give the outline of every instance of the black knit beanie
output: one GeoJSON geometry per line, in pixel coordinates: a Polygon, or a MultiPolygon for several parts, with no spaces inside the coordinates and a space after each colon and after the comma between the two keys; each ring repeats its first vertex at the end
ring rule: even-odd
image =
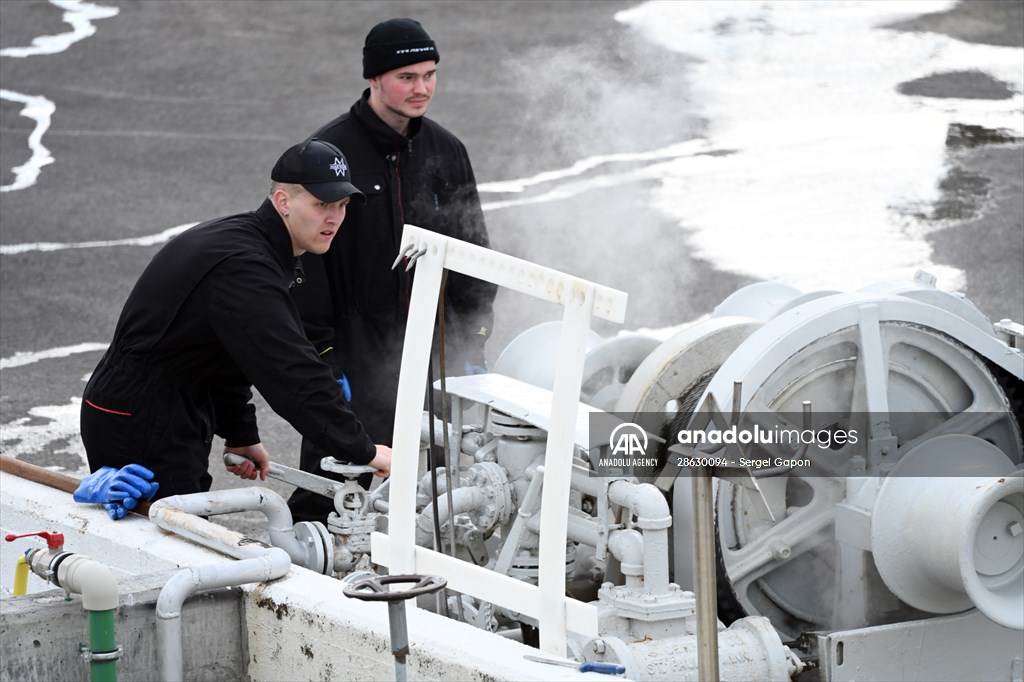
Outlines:
{"type": "Polygon", "coordinates": [[[368,79],[404,66],[430,60],[439,62],[439,54],[434,42],[417,21],[407,18],[396,18],[380,22],[370,30],[366,37],[363,50],[363,78],[368,79]]]}

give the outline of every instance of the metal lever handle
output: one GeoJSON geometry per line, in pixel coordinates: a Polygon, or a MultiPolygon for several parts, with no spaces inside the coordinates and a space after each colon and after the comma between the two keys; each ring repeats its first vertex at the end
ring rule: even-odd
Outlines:
{"type": "Polygon", "coordinates": [[[594,672],[602,674],[617,675],[624,674],[626,670],[625,666],[615,663],[596,661],[585,661],[581,663],[568,660],[558,660],[531,655],[525,655],[524,658],[530,661],[547,664],[573,668],[581,672],[594,672]]]}
{"type": "Polygon", "coordinates": [[[41,531],[43,532],[36,532],[20,534],[9,534],[4,537],[5,541],[10,542],[20,538],[36,536],[42,537],[47,543],[49,549],[61,550],[64,543],[64,535],[61,533],[41,531]]]}
{"type": "MultiPolygon", "coordinates": [[[[268,476],[300,488],[331,498],[342,488],[343,484],[339,482],[286,466],[271,462],[267,472],[268,476]]],[[[222,458],[227,467],[239,464],[247,460],[240,455],[232,453],[226,453],[222,458]]]]}
{"type": "Polygon", "coordinates": [[[323,470],[342,475],[345,479],[356,479],[361,475],[367,473],[372,473],[378,471],[374,467],[367,465],[355,465],[340,461],[333,457],[325,457],[321,459],[320,465],[323,470]]]}

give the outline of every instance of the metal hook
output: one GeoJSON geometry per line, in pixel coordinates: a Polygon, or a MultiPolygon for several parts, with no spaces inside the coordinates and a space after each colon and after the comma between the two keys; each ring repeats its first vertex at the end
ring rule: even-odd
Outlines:
{"type": "Polygon", "coordinates": [[[425,245],[423,247],[409,255],[409,261],[406,267],[406,272],[409,272],[415,265],[415,261],[427,253],[428,249],[425,245]]]}
{"type": "Polygon", "coordinates": [[[401,251],[398,255],[393,264],[391,268],[393,270],[397,268],[401,261],[415,251],[415,244],[407,244],[401,251]]]}

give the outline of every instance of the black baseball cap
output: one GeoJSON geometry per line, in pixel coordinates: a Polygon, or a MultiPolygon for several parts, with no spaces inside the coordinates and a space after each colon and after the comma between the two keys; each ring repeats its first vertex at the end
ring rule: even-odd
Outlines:
{"type": "Polygon", "coordinates": [[[286,150],[275,164],[271,174],[271,179],[277,182],[301,185],[314,196],[324,202],[333,203],[350,196],[361,203],[365,203],[365,196],[351,182],[351,169],[342,152],[332,144],[315,138],[311,138],[286,150]]]}

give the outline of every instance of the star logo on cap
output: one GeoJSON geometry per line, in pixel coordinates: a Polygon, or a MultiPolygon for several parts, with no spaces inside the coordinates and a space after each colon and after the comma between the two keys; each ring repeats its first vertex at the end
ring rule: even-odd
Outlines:
{"type": "Polygon", "coordinates": [[[336,176],[340,176],[347,173],[347,166],[345,162],[339,158],[335,157],[333,163],[328,167],[336,173],[336,176]]]}

